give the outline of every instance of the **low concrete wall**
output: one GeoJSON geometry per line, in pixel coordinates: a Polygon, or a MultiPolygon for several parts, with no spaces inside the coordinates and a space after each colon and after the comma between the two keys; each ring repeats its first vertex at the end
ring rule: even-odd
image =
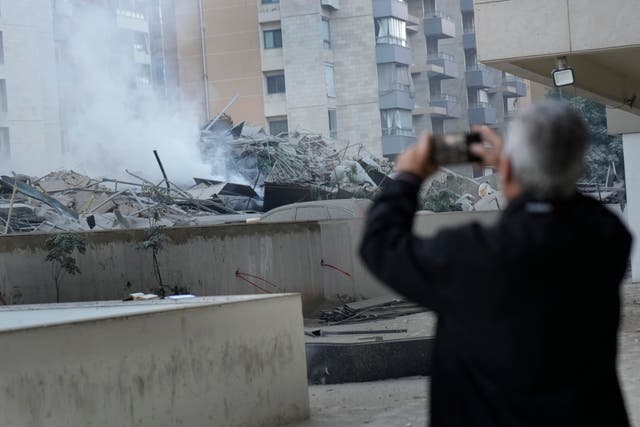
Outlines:
{"type": "MultiPolygon", "coordinates": [[[[388,294],[388,290],[369,275],[359,258],[357,252],[364,223],[362,219],[319,222],[257,224],[166,229],[166,233],[170,239],[158,256],[165,283],[185,287],[197,295],[255,294],[263,292],[236,276],[236,270],[269,280],[270,284],[248,276],[244,277],[270,292],[300,292],[306,306],[326,299],[333,300],[373,297],[388,294]],[[322,261],[336,268],[322,265],[322,261]]],[[[89,243],[86,255],[78,257],[81,275],[64,277],[61,289],[61,301],[81,301],[118,299],[133,291],[148,291],[157,286],[153,273],[151,252],[136,249],[136,244],[145,239],[143,230],[87,233],[89,243]]],[[[55,290],[50,273],[50,266],[45,262],[46,252],[43,248],[47,235],[0,236],[0,292],[9,304],[55,302],[55,290]]],[[[429,235],[442,228],[475,221],[488,224],[496,220],[499,212],[458,212],[443,214],[419,215],[414,228],[419,235],[429,235]]]]}
{"type": "Polygon", "coordinates": [[[30,314],[45,320],[40,324],[15,327],[26,314],[18,307],[0,309],[0,425],[4,427],[129,426],[207,426],[230,427],[253,426],[274,427],[305,419],[309,414],[305,351],[300,299],[298,295],[288,295],[204,298],[189,302],[157,301],[134,303],[65,304],[46,307],[29,307],[30,314]]]}

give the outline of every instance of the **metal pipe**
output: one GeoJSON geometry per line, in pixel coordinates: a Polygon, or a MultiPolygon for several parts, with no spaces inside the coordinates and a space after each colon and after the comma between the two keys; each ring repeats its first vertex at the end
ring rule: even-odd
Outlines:
{"type": "Polygon", "coordinates": [[[199,4],[199,15],[200,23],[201,43],[202,55],[203,77],[204,86],[205,106],[205,111],[206,115],[205,122],[207,122],[210,118],[209,96],[208,83],[208,73],[206,59],[206,51],[205,32],[204,19],[203,0],[198,0],[199,4]]]}

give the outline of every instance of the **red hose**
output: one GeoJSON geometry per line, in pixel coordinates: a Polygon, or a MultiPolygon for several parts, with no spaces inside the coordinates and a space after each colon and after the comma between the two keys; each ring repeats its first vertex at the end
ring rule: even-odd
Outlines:
{"type": "MultiPolygon", "coordinates": [[[[238,277],[255,286],[262,290],[264,290],[263,289],[253,282],[245,278],[249,277],[263,282],[279,290],[281,290],[279,286],[273,283],[262,277],[254,275],[248,273],[244,273],[237,270],[236,273],[236,277],[238,277]]],[[[264,291],[267,292],[269,291],[264,291]]]]}
{"type": "Polygon", "coordinates": [[[352,278],[352,275],[349,273],[335,266],[324,262],[324,260],[321,260],[321,266],[331,268],[345,275],[350,278],[352,278]]]}

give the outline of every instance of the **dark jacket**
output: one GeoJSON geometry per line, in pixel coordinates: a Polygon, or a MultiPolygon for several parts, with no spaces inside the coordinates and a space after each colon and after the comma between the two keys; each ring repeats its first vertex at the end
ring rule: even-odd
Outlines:
{"type": "Polygon", "coordinates": [[[619,219],[595,200],[579,195],[560,202],[548,203],[524,197],[512,201],[494,226],[489,227],[473,224],[441,231],[432,238],[418,238],[411,233],[420,182],[407,175],[387,186],[369,211],[360,254],[372,273],[399,293],[434,310],[438,316],[431,383],[431,426],[542,426],[546,427],[629,426],[616,371],[617,340],[620,312],[619,287],[627,268],[632,237],[619,219]]]}

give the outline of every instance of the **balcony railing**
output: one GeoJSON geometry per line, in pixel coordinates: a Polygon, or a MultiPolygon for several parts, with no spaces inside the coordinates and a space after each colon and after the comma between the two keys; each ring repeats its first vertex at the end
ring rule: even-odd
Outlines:
{"type": "Polygon", "coordinates": [[[376,38],[376,43],[379,44],[387,44],[398,45],[404,47],[408,47],[408,44],[407,39],[400,38],[400,37],[393,36],[387,35],[389,36],[380,36],[376,38]]]}
{"type": "Polygon", "coordinates": [[[446,60],[455,61],[455,57],[451,54],[439,52],[441,53],[431,54],[427,56],[427,62],[431,61],[444,59],[446,60]]]}
{"type": "Polygon", "coordinates": [[[439,17],[440,18],[445,19],[449,21],[453,21],[453,18],[450,16],[440,11],[436,10],[436,11],[427,12],[425,15],[425,18],[439,17]]]}
{"type": "Polygon", "coordinates": [[[510,75],[504,77],[503,81],[505,84],[514,83],[523,83],[524,81],[525,80],[521,78],[516,76],[510,75]]]}
{"type": "Polygon", "coordinates": [[[144,14],[145,13],[128,10],[122,9],[116,9],[116,14],[122,16],[130,18],[135,19],[145,20],[146,18],[144,14]]]}
{"type": "Polygon", "coordinates": [[[409,92],[409,93],[413,94],[413,92],[412,88],[410,84],[401,83],[397,82],[393,82],[388,88],[381,89],[378,94],[386,94],[395,91],[409,92]]]}
{"type": "Polygon", "coordinates": [[[413,130],[411,129],[407,129],[395,127],[391,127],[393,128],[382,128],[382,136],[410,136],[408,137],[414,136],[413,130]]]}
{"type": "Polygon", "coordinates": [[[493,70],[489,67],[483,64],[479,63],[471,63],[473,64],[468,64],[466,68],[466,71],[477,71],[475,70],[484,71],[491,71],[493,70]]]}
{"type": "Polygon", "coordinates": [[[493,108],[493,106],[488,102],[480,101],[478,102],[470,103],[469,108],[493,108]]]}
{"type": "Polygon", "coordinates": [[[456,96],[452,95],[445,94],[441,94],[433,97],[432,97],[430,102],[434,103],[441,102],[445,101],[458,103],[458,99],[456,96]]]}

